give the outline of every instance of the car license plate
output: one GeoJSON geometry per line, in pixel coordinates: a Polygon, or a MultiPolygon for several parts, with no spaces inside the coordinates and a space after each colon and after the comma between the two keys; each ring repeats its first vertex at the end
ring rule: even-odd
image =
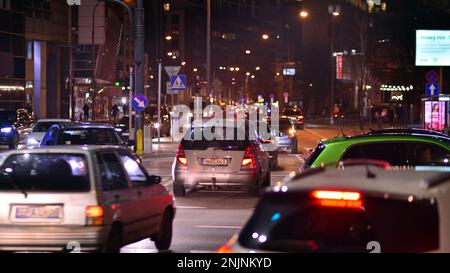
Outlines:
{"type": "Polygon", "coordinates": [[[45,220],[60,220],[62,217],[62,206],[17,206],[14,207],[15,215],[15,220],[34,220],[32,219],[40,220],[44,219],[45,220]]]}
{"type": "Polygon", "coordinates": [[[228,166],[228,159],[222,158],[216,158],[218,159],[212,158],[204,158],[202,161],[202,165],[207,166],[228,166]]]}

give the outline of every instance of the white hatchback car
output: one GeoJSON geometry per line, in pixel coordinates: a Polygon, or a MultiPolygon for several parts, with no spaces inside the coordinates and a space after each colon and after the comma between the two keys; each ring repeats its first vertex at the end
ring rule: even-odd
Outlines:
{"type": "Polygon", "coordinates": [[[229,242],[216,251],[220,253],[287,252],[330,252],[334,253],[341,252],[450,252],[450,171],[426,171],[385,169],[371,166],[351,166],[341,170],[328,170],[324,168],[311,169],[293,178],[291,182],[281,183],[273,187],[264,194],[251,217],[240,233],[235,235],[229,242]]]}
{"type": "Polygon", "coordinates": [[[160,185],[161,177],[149,175],[136,157],[126,148],[103,146],[64,146],[12,151],[0,155],[0,251],[64,251],[74,246],[80,246],[82,251],[119,252],[122,246],[148,238],[154,241],[159,250],[169,250],[172,238],[172,225],[175,213],[175,209],[173,196],[164,186],[160,185]]]}
{"type": "Polygon", "coordinates": [[[69,123],[72,121],[69,119],[41,119],[36,122],[36,123],[33,127],[33,128],[31,132],[28,136],[26,140],[26,146],[29,147],[39,147],[39,145],[41,141],[50,127],[56,124],[65,123],[69,123]]]}

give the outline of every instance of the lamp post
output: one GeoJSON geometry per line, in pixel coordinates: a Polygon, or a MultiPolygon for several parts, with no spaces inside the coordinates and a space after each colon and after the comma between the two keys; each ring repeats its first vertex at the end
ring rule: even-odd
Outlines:
{"type": "MultiPolygon", "coordinates": [[[[207,83],[206,87],[207,93],[209,96],[211,93],[211,0],[207,0],[207,70],[207,78],[206,76],[207,83]]],[[[214,94],[212,94],[213,96],[214,98],[214,94]]]]}
{"type": "Polygon", "coordinates": [[[330,125],[334,125],[334,109],[335,76],[334,62],[335,40],[335,25],[334,27],[335,22],[334,21],[335,17],[341,16],[340,15],[340,6],[331,5],[328,7],[328,11],[330,15],[330,27],[331,31],[330,36],[330,61],[331,59],[330,66],[330,125]]]}

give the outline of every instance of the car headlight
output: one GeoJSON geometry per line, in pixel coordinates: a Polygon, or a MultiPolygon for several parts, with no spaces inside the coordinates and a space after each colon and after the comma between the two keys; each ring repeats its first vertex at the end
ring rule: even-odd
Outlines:
{"type": "Polygon", "coordinates": [[[3,133],[8,133],[12,132],[13,129],[10,127],[5,127],[7,128],[2,128],[1,131],[3,133]]]}
{"type": "Polygon", "coordinates": [[[291,137],[295,135],[296,134],[296,130],[294,128],[290,128],[292,129],[289,129],[289,134],[291,137]]]}
{"type": "Polygon", "coordinates": [[[30,145],[38,145],[39,143],[36,139],[32,138],[30,138],[29,140],[28,138],[27,144],[30,145]]]}

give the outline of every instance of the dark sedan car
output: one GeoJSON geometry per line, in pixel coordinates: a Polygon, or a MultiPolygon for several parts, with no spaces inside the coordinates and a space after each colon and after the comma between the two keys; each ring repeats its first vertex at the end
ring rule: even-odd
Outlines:
{"type": "Polygon", "coordinates": [[[132,146],[134,145],[133,141],[124,142],[113,127],[107,124],[97,123],[77,123],[56,124],[49,128],[41,143],[41,146],[70,145],[107,145],[128,146],[132,146]]]}
{"type": "Polygon", "coordinates": [[[7,111],[1,110],[0,113],[0,145],[8,145],[9,149],[14,149],[16,148],[19,141],[19,136],[17,124],[17,113],[13,111],[7,111]]]}

